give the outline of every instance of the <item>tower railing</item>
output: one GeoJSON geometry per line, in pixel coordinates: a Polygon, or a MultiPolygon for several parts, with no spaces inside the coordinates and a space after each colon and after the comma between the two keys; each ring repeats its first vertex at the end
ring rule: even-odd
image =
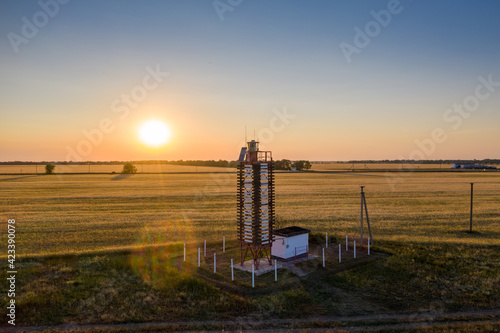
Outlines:
{"type": "Polygon", "coordinates": [[[272,162],[272,152],[270,151],[258,151],[257,154],[257,158],[259,162],[272,162]]]}

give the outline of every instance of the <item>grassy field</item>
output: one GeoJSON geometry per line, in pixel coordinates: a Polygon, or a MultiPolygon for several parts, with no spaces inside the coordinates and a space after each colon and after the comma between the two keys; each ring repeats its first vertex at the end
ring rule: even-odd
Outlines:
{"type": "MultiPolygon", "coordinates": [[[[313,163],[311,171],[360,171],[364,172],[377,171],[399,170],[410,171],[442,171],[451,170],[451,164],[410,164],[406,163],[402,164],[387,163],[313,163]]],[[[195,166],[188,166],[161,164],[135,164],[139,173],[160,173],[183,172],[234,172],[235,168],[230,168],[195,166]]],[[[124,164],[104,165],[83,165],[56,165],[55,172],[60,174],[75,173],[121,173],[124,164]]],[[[45,164],[36,165],[0,165],[0,174],[43,174],[45,171],[45,164]]]]}
{"type": "MultiPolygon", "coordinates": [[[[169,165],[165,164],[135,164],[136,168],[139,173],[160,173],[183,172],[222,172],[235,171],[234,168],[195,166],[169,165]]],[[[54,172],[57,174],[84,173],[121,173],[124,164],[102,165],[85,165],[57,165],[54,172]]],[[[20,175],[24,174],[28,175],[35,174],[45,174],[45,164],[40,164],[38,165],[0,165],[0,174],[13,174],[20,175]]]]}
{"type": "MultiPolygon", "coordinates": [[[[420,314],[498,308],[500,275],[500,173],[410,173],[398,174],[349,172],[345,173],[276,173],[276,208],[281,226],[298,225],[314,230],[312,250],[320,254],[325,230],[331,235],[331,242],[344,239],[344,234],[359,237],[360,185],[364,185],[375,244],[373,260],[346,258],[341,265],[337,263],[335,247],[328,252],[327,267],[322,269],[320,260],[312,260],[306,268],[311,273],[302,279],[280,270],[280,281],[275,284],[273,273],[259,277],[256,289],[252,289],[249,274],[237,273],[237,282],[231,282],[228,261],[239,256],[235,236],[235,174],[217,173],[196,174],[78,175],[0,175],[0,210],[3,220],[16,219],[17,268],[20,273],[17,296],[19,323],[23,325],[89,324],[149,322],[153,321],[236,320],[241,327],[268,328],[271,318],[312,318],[303,327],[330,327],[313,320],[318,316],[342,316],[382,314],[420,314]],[[474,182],[474,233],[467,233],[469,225],[470,182],[474,182]],[[196,266],[196,249],[208,240],[210,255],[203,259],[201,269],[196,266]],[[217,274],[213,274],[211,253],[219,250],[217,274]],[[188,263],[182,261],[183,242],[188,244],[188,263]],[[223,235],[228,248],[225,254],[220,253],[223,235]]],[[[499,325],[484,322],[469,331],[487,331],[499,325]]],[[[204,324],[192,330],[222,328],[216,325],[204,324]]],[[[2,294],[0,306],[6,307],[7,298],[2,294]]]]}
{"type": "Polygon", "coordinates": [[[402,164],[390,163],[346,163],[312,163],[312,167],[311,170],[318,171],[362,171],[367,172],[377,170],[400,170],[435,171],[450,170],[452,166],[451,164],[421,164],[417,163],[413,164],[407,163],[402,164]]]}
{"type": "MultiPolygon", "coordinates": [[[[0,207],[3,219],[13,218],[17,220],[20,255],[52,254],[122,248],[136,245],[144,233],[155,235],[158,242],[198,242],[204,239],[235,238],[235,174],[210,174],[136,175],[128,177],[121,175],[78,175],[0,176],[0,207]]],[[[417,173],[401,176],[393,184],[393,178],[381,173],[325,174],[301,173],[280,173],[276,175],[276,215],[287,224],[295,224],[309,228],[316,232],[347,233],[353,235],[359,233],[360,185],[364,185],[375,240],[485,244],[500,244],[499,216],[500,212],[500,173],[449,173],[417,173]],[[469,225],[470,182],[475,182],[474,229],[478,234],[465,233],[469,225]]]]}
{"type": "MultiPolygon", "coordinates": [[[[441,316],[440,321],[451,325],[457,321],[463,325],[470,321],[482,320],[481,325],[469,325],[467,329],[454,332],[490,332],[498,327],[499,315],[485,313],[446,315],[451,312],[493,309],[500,307],[498,247],[459,245],[423,245],[381,241],[375,248],[374,260],[367,261],[368,256],[359,254],[359,258],[344,257],[342,265],[329,257],[323,269],[319,260],[311,260],[305,267],[310,274],[300,278],[285,270],[279,270],[278,282],[274,282],[274,273],[269,273],[256,278],[256,288],[252,288],[249,274],[236,271],[234,283],[230,279],[229,258],[238,257],[238,246],[229,246],[225,254],[220,253],[220,244],[208,243],[210,255],[217,247],[219,252],[217,274],[213,273],[211,256],[202,259],[201,268],[196,267],[196,259],[191,252],[186,263],[182,262],[182,246],[162,246],[139,249],[129,252],[71,256],[65,255],[23,260],[17,266],[20,278],[17,282],[17,307],[18,325],[29,326],[72,324],[87,325],[99,324],[170,323],[175,324],[159,330],[155,325],[144,327],[140,331],[215,330],[230,330],[235,331],[257,329],[318,328],[368,325],[372,328],[397,323],[423,323],[425,316],[441,316]],[[340,317],[347,319],[355,315],[364,317],[345,323],[335,318],[340,317]],[[405,315],[400,319],[383,318],[379,315],[405,315]]],[[[90,326],[86,332],[116,332],[118,328],[111,326],[107,328],[90,326]]],[[[315,248],[322,246],[322,234],[314,236],[311,245],[315,248]]],[[[126,326],[117,331],[138,331],[132,327],[126,326]]],[[[0,306],[5,307],[7,300],[2,296],[0,306]]],[[[441,331],[432,329],[426,324],[426,332],[441,331]]],[[[0,278],[5,278],[5,273],[0,271],[0,278]]],[[[430,325],[440,324],[432,319],[430,325]]]]}

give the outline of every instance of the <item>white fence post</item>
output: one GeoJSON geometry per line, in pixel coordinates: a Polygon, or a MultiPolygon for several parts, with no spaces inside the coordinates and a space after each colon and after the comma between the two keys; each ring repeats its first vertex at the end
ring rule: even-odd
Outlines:
{"type": "Polygon", "coordinates": [[[323,269],[325,266],[325,248],[322,249],[323,255],[323,269]]]}
{"type": "Polygon", "coordinates": [[[234,281],[234,276],[233,263],[233,259],[231,259],[231,271],[232,281],[234,281]]]}
{"type": "Polygon", "coordinates": [[[186,260],[186,245],[184,242],[184,263],[186,260]]]}
{"type": "Polygon", "coordinates": [[[254,288],[254,264],[252,264],[252,288],[254,288]]]}

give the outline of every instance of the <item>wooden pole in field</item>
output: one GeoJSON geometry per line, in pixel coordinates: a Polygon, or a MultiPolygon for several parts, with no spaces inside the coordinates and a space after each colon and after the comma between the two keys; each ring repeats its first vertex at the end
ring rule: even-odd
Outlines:
{"type": "Polygon", "coordinates": [[[366,197],[364,196],[363,195],[364,201],[365,211],[367,222],[367,224],[369,232],[369,238],[373,246],[373,241],[371,228],[370,223],[367,207],[366,201],[366,197]]]}
{"type": "Polygon", "coordinates": [[[231,271],[232,281],[234,281],[234,276],[233,263],[233,259],[231,259],[231,271]]]}
{"type": "Polygon", "coordinates": [[[364,186],[360,186],[361,188],[361,209],[360,226],[360,235],[361,241],[363,238],[363,218],[364,194],[363,190],[364,186]]]}
{"type": "Polygon", "coordinates": [[[361,228],[361,233],[360,231],[361,237],[361,246],[363,243],[363,205],[366,216],[370,239],[373,246],[373,239],[371,229],[368,212],[366,201],[365,193],[363,189],[364,189],[365,186],[361,186],[361,224],[360,222],[361,228]]]}
{"type": "Polygon", "coordinates": [[[470,232],[472,232],[472,206],[474,194],[474,183],[470,183],[470,232]]]}
{"type": "Polygon", "coordinates": [[[198,267],[200,267],[200,251],[201,251],[199,247],[198,249],[198,267]]]}

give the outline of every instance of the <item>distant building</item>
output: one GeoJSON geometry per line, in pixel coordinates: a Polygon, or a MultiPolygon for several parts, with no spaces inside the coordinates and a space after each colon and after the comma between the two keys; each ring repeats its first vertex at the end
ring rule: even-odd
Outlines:
{"type": "Polygon", "coordinates": [[[452,164],[452,169],[484,169],[482,170],[491,169],[497,169],[496,167],[492,166],[479,165],[471,164],[465,164],[456,163],[452,164]]]}

